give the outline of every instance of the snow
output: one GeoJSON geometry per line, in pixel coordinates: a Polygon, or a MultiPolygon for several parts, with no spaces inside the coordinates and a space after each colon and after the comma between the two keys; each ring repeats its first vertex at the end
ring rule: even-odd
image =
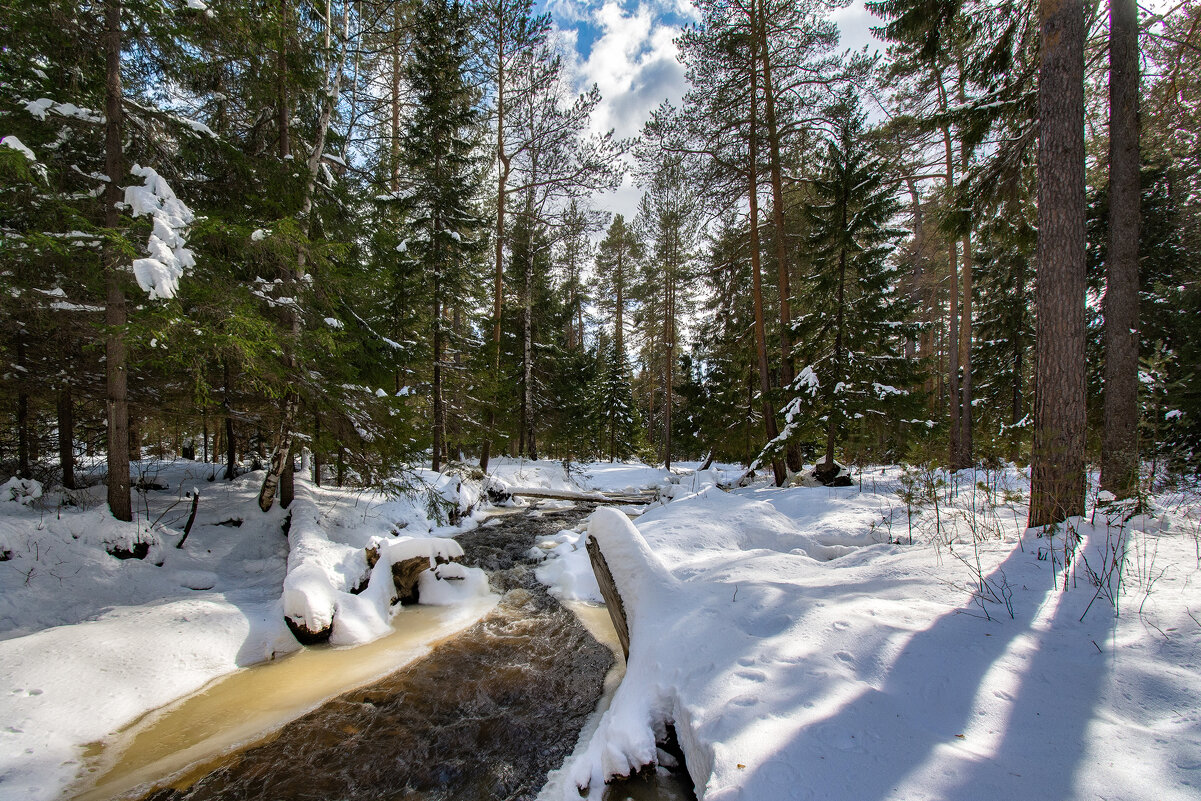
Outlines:
{"type": "Polygon", "coordinates": [[[92,123],[103,123],[105,119],[103,114],[89,109],[79,107],[71,103],[58,103],[49,98],[41,98],[34,101],[20,101],[25,103],[25,110],[40,121],[45,121],[50,112],[66,117],[92,123]]]}
{"type": "Polygon", "coordinates": [[[31,162],[36,162],[36,157],[32,150],[25,146],[18,137],[9,135],[0,139],[0,145],[17,151],[24,155],[27,160],[31,162]]]}
{"type": "MultiPolygon", "coordinates": [[[[700,799],[1147,799],[1196,799],[1201,775],[1201,658],[1201,629],[1195,614],[1201,499],[1191,495],[1159,500],[1163,510],[1123,522],[1117,508],[1073,523],[1083,538],[1071,571],[1062,567],[1063,538],[1020,529],[1027,513],[1020,502],[1002,500],[1028,491],[1023,474],[1011,468],[1003,473],[946,476],[937,524],[931,504],[918,509],[914,547],[899,545],[908,535],[899,470],[876,472],[859,488],[749,488],[726,493],[712,487],[649,511],[635,523],[611,508],[598,509],[589,523],[621,591],[632,637],[628,670],[610,705],[569,764],[563,798],[659,759],[655,742],[673,722],[700,799]],[[1111,564],[1121,536],[1128,559],[1121,589],[1101,566],[1111,564]],[[1107,593],[1118,599],[1118,618],[1107,593]]],[[[568,598],[582,549],[576,532],[558,536],[537,575],[568,598]]]]}
{"type": "MultiPolygon", "coordinates": [[[[404,611],[390,606],[391,572],[386,568],[372,571],[370,584],[359,596],[341,591],[347,579],[368,571],[363,548],[373,542],[380,546],[382,564],[411,555],[448,559],[463,552],[447,535],[478,522],[469,516],[456,530],[428,518],[429,492],[465,507],[478,500],[478,491],[428,471],[419,471],[416,496],[398,497],[315,487],[297,475],[295,500],[287,512],[276,507],[264,515],[256,506],[262,471],[231,481],[209,480],[221,467],[183,460],[133,463],[134,476],[169,488],[134,493],[135,523],[115,521],[103,506],[104,485],[76,491],[46,490],[35,481],[9,479],[0,485],[0,716],[0,799],[58,799],[80,769],[85,745],[105,738],[146,713],[196,691],[221,675],[301,648],[284,622],[285,603],[295,603],[298,590],[316,615],[322,588],[334,600],[334,643],[362,642],[389,632],[395,614],[403,621],[404,611]],[[191,505],[188,493],[201,492],[196,522],[182,550],[175,547],[191,505]],[[146,559],[116,559],[108,551],[131,548],[140,541],[150,545],[146,559]],[[280,533],[290,513],[293,522],[287,539],[280,533]]],[[[488,581],[481,571],[443,563],[418,578],[422,604],[459,604],[473,619],[487,612],[488,581]]],[[[455,616],[455,630],[472,622],[455,616]]]]}
{"type": "MultiPolygon", "coordinates": [[[[434,527],[426,515],[423,501],[413,498],[385,499],[376,497],[361,508],[330,503],[330,491],[317,488],[304,481],[297,481],[289,534],[288,568],[283,590],[283,612],[288,618],[314,632],[330,628],[330,641],[336,645],[361,644],[387,634],[395,607],[391,606],[396,596],[390,568],[392,563],[418,556],[429,559],[433,569],[439,561],[462,557],[462,549],[453,539],[426,536],[434,527]],[[368,566],[367,549],[377,551],[379,560],[373,569],[368,566]],[[401,531],[418,533],[411,537],[401,531]]],[[[456,589],[434,588],[430,597],[421,596],[421,602],[439,605],[469,600],[487,591],[486,575],[474,568],[461,573],[445,568],[434,579],[456,589]]],[[[472,496],[429,474],[430,489],[452,504],[472,505],[472,496]]],[[[463,527],[475,527],[476,519],[468,517],[463,527]]]]}
{"type": "Polygon", "coordinates": [[[150,299],[174,297],[178,291],[179,282],[185,271],[195,265],[193,253],[185,247],[184,231],[195,217],[189,208],[180,201],[165,180],[152,168],[135,165],[130,172],[145,180],[142,186],[132,185],[125,189],[125,201],[134,217],[147,215],[153,218],[153,229],[147,244],[148,257],[134,260],[132,268],[140,288],[148,294],[150,299]]]}

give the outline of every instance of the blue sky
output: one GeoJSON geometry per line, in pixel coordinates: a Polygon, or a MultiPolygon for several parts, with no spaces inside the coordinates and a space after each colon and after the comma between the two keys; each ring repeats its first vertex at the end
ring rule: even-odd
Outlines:
{"type": "MultiPolygon", "coordinates": [[[[619,136],[635,136],[652,109],[665,99],[678,102],[685,88],[683,69],[676,60],[676,49],[672,41],[682,27],[696,18],[690,0],[543,0],[538,5],[552,13],[564,51],[575,56],[570,68],[581,88],[597,83],[605,100],[595,124],[603,131],[613,127],[619,136]]],[[[871,41],[869,29],[873,19],[862,6],[862,0],[857,0],[834,14],[843,32],[843,46],[857,48],[871,41]]]]}
{"type": "MultiPolygon", "coordinates": [[[[686,88],[683,69],[677,60],[673,40],[683,26],[696,19],[690,0],[540,0],[539,7],[552,13],[562,49],[570,61],[567,66],[581,90],[597,83],[604,99],[593,120],[596,131],[614,130],[619,137],[636,136],[652,110],[664,100],[679,102],[686,88]]],[[[843,47],[859,48],[872,41],[869,29],[875,19],[862,7],[862,0],[853,0],[851,5],[834,13],[843,35],[843,47]]],[[[596,198],[596,205],[632,217],[641,193],[628,182],[626,186],[606,198],[596,198]]]]}

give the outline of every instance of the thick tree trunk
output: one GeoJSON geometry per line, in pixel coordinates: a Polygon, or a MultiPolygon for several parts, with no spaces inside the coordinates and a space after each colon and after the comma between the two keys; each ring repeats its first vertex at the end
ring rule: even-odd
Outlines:
{"type": "Polygon", "coordinates": [[[443,379],[442,363],[444,343],[441,298],[441,280],[435,276],[434,286],[433,323],[434,327],[433,338],[433,374],[432,393],[433,397],[432,468],[435,472],[441,470],[444,446],[445,424],[444,420],[443,379]]]}
{"type": "Polygon", "coordinates": [[[290,108],[288,94],[287,47],[288,29],[288,8],[289,0],[280,0],[279,9],[280,38],[276,52],[276,114],[278,133],[278,154],[281,159],[287,159],[290,155],[290,108]]]}
{"type": "Polygon", "coordinates": [[[1137,7],[1134,0],[1110,0],[1109,224],[1106,266],[1106,290],[1103,302],[1105,349],[1104,382],[1104,428],[1102,450],[1101,487],[1122,499],[1137,493],[1139,472],[1137,429],[1139,420],[1138,400],[1139,314],[1140,165],[1139,146],[1139,65],[1137,7]]]}
{"type": "Polygon", "coordinates": [[[224,395],[223,402],[225,413],[224,424],[225,422],[226,469],[224,477],[227,481],[236,478],[236,442],[230,404],[230,374],[228,362],[223,359],[223,370],[224,376],[223,391],[224,395]]]}
{"type": "Polygon", "coordinates": [[[74,429],[73,400],[71,391],[69,387],[62,387],[57,394],[57,417],[59,456],[63,487],[67,489],[75,489],[76,485],[74,473],[74,429]]]}
{"type": "MultiPolygon", "coordinates": [[[[127,398],[127,362],[124,330],[127,322],[124,291],[121,283],[120,252],[109,247],[104,254],[106,296],[105,311],[106,400],[107,430],[107,501],[113,517],[125,521],[132,521],[132,507],[130,494],[129,429],[127,398]]],[[[114,230],[120,221],[117,205],[122,199],[118,183],[125,174],[122,138],[123,119],[121,69],[121,0],[105,0],[106,101],[105,112],[105,170],[110,179],[104,187],[105,226],[114,230]]]]}
{"type": "MultiPolygon", "coordinates": [[[[772,196],[773,236],[776,261],[779,299],[781,365],[781,387],[790,388],[795,376],[792,349],[790,276],[787,255],[780,149],[780,135],[777,124],[774,92],[771,74],[771,56],[768,44],[765,0],[759,0],[759,45],[764,87],[766,135],[769,148],[769,167],[772,196]]],[[[798,443],[789,443],[786,448],[785,459],[788,469],[794,472],[801,471],[801,451],[798,443]]]]}
{"type": "Polygon", "coordinates": [[[960,416],[961,412],[961,401],[959,373],[959,285],[958,250],[957,243],[953,241],[949,244],[948,257],[950,280],[950,292],[948,316],[947,345],[947,373],[950,419],[949,464],[951,471],[962,469],[961,434],[960,416]]]}
{"type": "MultiPolygon", "coordinates": [[[[307,161],[307,181],[299,214],[306,240],[312,232],[312,207],[317,178],[331,121],[339,100],[342,77],[342,66],[348,44],[350,4],[344,4],[342,22],[342,45],[336,56],[331,47],[330,2],[326,0],[326,89],[312,150],[307,161]]],[[[294,385],[290,381],[284,395],[280,427],[276,436],[268,470],[259,493],[258,506],[265,512],[271,508],[284,466],[292,447],[300,399],[294,385]]],[[[284,315],[290,325],[292,338],[286,359],[289,369],[294,370],[299,366],[294,348],[300,337],[300,313],[292,306],[284,315]]],[[[298,255],[294,279],[299,280],[304,276],[307,259],[306,250],[302,246],[298,255]]]]}
{"type": "MultiPolygon", "coordinates": [[[[828,416],[826,449],[824,463],[824,472],[832,477],[834,473],[837,424],[841,417],[836,411],[838,401],[834,394],[834,390],[838,383],[845,383],[846,379],[844,366],[843,341],[845,310],[845,284],[847,260],[846,250],[842,249],[839,254],[839,276],[835,324],[834,369],[835,382],[828,382],[827,409],[828,416]]],[[[844,202],[842,214],[842,230],[846,229],[847,224],[846,207],[844,202]]]]}
{"type": "MultiPolygon", "coordinates": [[[[761,401],[766,435],[769,444],[779,436],[772,402],[765,336],[759,232],[758,227],[758,145],[756,119],[758,111],[757,104],[757,81],[758,71],[755,67],[757,52],[752,62],[751,77],[751,109],[749,131],[747,172],[749,201],[750,256],[751,260],[755,342],[760,383],[761,401]]],[[[784,462],[777,457],[772,462],[775,485],[782,486],[787,478],[784,462]]]]}
{"type": "Polygon", "coordinates": [[[1085,512],[1084,448],[1085,444],[1085,167],[1084,138],[1084,6],[1082,0],[1040,0],[1041,54],[1039,86],[1038,221],[1036,312],[1034,435],[1029,526],[1049,526],[1085,512]]]}
{"type": "Polygon", "coordinates": [[[500,357],[502,339],[501,318],[503,303],[503,253],[505,226],[505,210],[510,161],[506,153],[505,138],[506,100],[504,40],[504,23],[503,16],[497,28],[497,157],[499,166],[496,200],[497,204],[494,249],[493,324],[492,346],[494,350],[493,359],[493,378],[497,383],[497,390],[488,409],[486,431],[480,457],[480,469],[486,471],[489,464],[496,421],[496,407],[500,400],[499,395],[500,357]]]}
{"type": "Polygon", "coordinates": [[[322,484],[322,471],[323,467],[322,450],[320,444],[321,429],[320,422],[320,416],[314,413],[314,428],[312,458],[313,482],[319,488],[322,484]]]}
{"type": "Polygon", "coordinates": [[[529,297],[529,277],[527,273],[525,284],[526,297],[523,310],[523,362],[521,415],[522,419],[522,439],[525,444],[525,448],[531,459],[536,459],[534,440],[535,424],[533,402],[533,360],[534,354],[532,346],[532,316],[531,301],[529,297]]]}

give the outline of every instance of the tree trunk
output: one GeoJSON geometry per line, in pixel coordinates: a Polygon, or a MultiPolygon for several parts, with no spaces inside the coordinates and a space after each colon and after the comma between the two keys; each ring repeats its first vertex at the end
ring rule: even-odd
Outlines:
{"type": "MultiPolygon", "coordinates": [[[[771,75],[771,56],[768,44],[765,0],[759,0],[759,16],[758,35],[764,87],[766,135],[769,148],[769,165],[772,196],[772,207],[779,302],[781,363],[781,387],[790,388],[795,376],[792,350],[791,327],[791,292],[784,217],[780,141],[775,108],[775,99],[771,75]]],[[[798,443],[790,443],[786,446],[785,459],[788,469],[797,472],[801,470],[801,451],[798,443]]]]}
{"type": "Polygon", "coordinates": [[[230,375],[228,361],[223,360],[224,382],[223,388],[224,396],[223,404],[225,411],[226,467],[224,478],[229,481],[236,477],[236,444],[233,420],[230,407],[230,375]]]}
{"type": "MultiPolygon", "coordinates": [[[[1084,445],[1085,441],[1085,177],[1083,76],[1084,72],[1084,9],[1082,0],[1041,0],[1039,9],[1041,54],[1039,88],[1038,211],[1035,370],[1035,406],[1029,526],[1053,525],[1085,511],[1084,445]]],[[[1072,543],[1064,541],[1068,552],[1072,543]]]]}
{"type": "MultiPolygon", "coordinates": [[[[107,247],[104,257],[106,295],[105,312],[106,399],[107,431],[107,500],[111,512],[117,520],[132,521],[132,507],[130,494],[129,429],[127,398],[127,362],[124,330],[127,322],[124,292],[121,281],[121,252],[107,247]]],[[[104,186],[105,226],[114,230],[121,222],[117,205],[122,199],[118,182],[125,175],[122,139],[123,120],[121,70],[121,0],[105,0],[106,99],[105,112],[105,170],[110,179],[104,186]]]]}
{"type": "Polygon", "coordinates": [[[1139,80],[1137,5],[1133,0],[1110,0],[1109,233],[1106,264],[1106,289],[1103,302],[1105,347],[1104,380],[1104,420],[1101,474],[1101,487],[1122,499],[1137,493],[1139,470],[1137,431],[1138,427],[1139,285],[1140,189],[1139,122],[1138,100],[1139,80]]]}
{"type": "MultiPolygon", "coordinates": [[[[826,449],[824,463],[824,472],[833,478],[835,460],[834,455],[836,440],[836,428],[840,415],[836,412],[838,400],[835,394],[835,388],[838,383],[846,383],[843,349],[843,338],[845,303],[845,283],[847,260],[846,249],[842,248],[839,254],[839,276],[835,325],[835,383],[828,382],[828,416],[826,449]]],[[[842,231],[847,229],[847,206],[843,202],[842,215],[842,231]]]]}
{"type": "Polygon", "coordinates": [[[24,385],[29,375],[26,366],[26,348],[24,338],[24,332],[19,330],[16,336],[16,363],[20,370],[20,381],[18,385],[17,406],[18,474],[20,478],[27,479],[32,478],[31,460],[31,442],[28,407],[29,403],[29,397],[24,385]]]}
{"type": "Polygon", "coordinates": [[[973,258],[970,233],[963,236],[962,285],[961,312],[959,332],[959,361],[962,372],[960,389],[962,400],[959,418],[960,430],[959,438],[960,458],[959,469],[969,468],[974,464],[972,421],[972,377],[971,354],[973,336],[972,327],[973,258]]]}
{"type": "Polygon", "coordinates": [[[281,474],[279,494],[280,496],[280,506],[285,509],[289,507],[294,498],[294,459],[293,454],[289,452],[286,458],[286,463],[281,474]]]}
{"type": "MultiPolygon", "coordinates": [[[[312,230],[312,206],[317,177],[332,117],[339,100],[342,76],[342,66],[349,36],[350,3],[344,5],[342,23],[342,46],[335,59],[330,42],[330,4],[326,2],[326,89],[312,150],[307,163],[307,181],[299,215],[306,241],[312,230]]],[[[270,465],[259,493],[258,506],[265,512],[271,508],[285,462],[292,447],[295,422],[300,400],[290,377],[282,404],[281,424],[274,442],[270,465]]],[[[286,361],[289,368],[293,371],[299,367],[293,347],[299,340],[301,327],[299,312],[294,308],[288,308],[285,318],[291,325],[292,347],[288,351],[286,361]]],[[[306,250],[300,247],[294,279],[299,280],[305,275],[306,250]]]]}
{"type": "Polygon", "coordinates": [[[497,28],[497,155],[499,167],[496,201],[497,205],[494,250],[493,325],[493,378],[497,388],[488,410],[485,438],[481,448],[480,469],[486,472],[490,460],[491,446],[496,424],[496,406],[499,402],[500,357],[502,342],[501,317],[503,305],[503,254],[507,184],[510,167],[510,161],[505,149],[505,125],[506,103],[503,3],[502,16],[497,28]]]}
{"type": "Polygon", "coordinates": [[[960,417],[961,413],[961,402],[959,372],[959,284],[958,251],[957,243],[953,241],[949,244],[948,257],[950,280],[950,292],[948,316],[947,349],[948,364],[947,369],[950,419],[949,466],[952,471],[962,470],[961,433],[960,417]]]}
{"type": "Polygon", "coordinates": [[[64,387],[59,390],[57,397],[57,420],[59,448],[59,455],[63,487],[72,490],[76,488],[74,472],[74,431],[73,400],[71,391],[69,387],[64,387]]]}
{"type": "Polygon", "coordinates": [[[320,444],[321,429],[320,424],[320,416],[314,413],[314,428],[312,458],[313,483],[320,488],[322,480],[322,471],[323,467],[322,452],[320,444]]]}
{"type": "Polygon", "coordinates": [[[433,323],[434,327],[433,338],[433,379],[432,388],[433,416],[432,469],[437,473],[441,468],[444,444],[444,434],[445,430],[444,419],[443,382],[442,362],[443,354],[443,335],[440,276],[436,276],[434,282],[433,323]]]}
{"type": "Polygon", "coordinates": [[[288,0],[280,0],[279,6],[280,38],[276,54],[276,110],[278,133],[278,154],[282,161],[290,156],[290,108],[288,96],[287,46],[288,30],[288,0]]]}
{"type": "MultiPolygon", "coordinates": [[[[754,312],[754,327],[761,395],[761,402],[767,439],[769,444],[779,436],[771,400],[770,383],[765,336],[759,232],[758,227],[758,145],[756,119],[757,115],[757,81],[758,71],[755,67],[757,52],[752,60],[751,79],[751,112],[750,116],[747,171],[749,202],[750,249],[754,312]]],[[[772,460],[775,485],[782,486],[787,478],[783,461],[778,458],[772,460]]]]}

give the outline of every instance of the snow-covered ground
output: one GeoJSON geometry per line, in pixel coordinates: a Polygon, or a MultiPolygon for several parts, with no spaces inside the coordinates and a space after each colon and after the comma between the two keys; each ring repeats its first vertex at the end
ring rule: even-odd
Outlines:
{"type": "MultiPolygon", "coordinates": [[[[135,522],[115,522],[103,502],[103,485],[71,493],[51,492],[13,480],[0,486],[0,755],[0,799],[57,799],[80,768],[83,746],[106,737],[147,712],[171,702],[236,669],[297,650],[301,647],[285,624],[286,601],[311,609],[310,594],[330,601],[343,624],[334,631],[336,643],[360,643],[387,633],[390,609],[385,569],[360,595],[348,591],[368,573],[364,548],[374,541],[389,543],[381,558],[405,558],[403,542],[420,542],[423,554],[458,547],[447,536],[478,523],[470,514],[457,526],[438,526],[437,512],[472,504],[472,486],[422,470],[414,478],[423,491],[406,498],[314,487],[298,477],[293,507],[262,514],[255,501],[263,473],[249,473],[234,481],[208,480],[220,467],[182,460],[136,464],[133,476],[165,488],[135,493],[135,522]],[[190,493],[201,493],[196,522],[182,549],[176,549],[190,508],[190,493]],[[109,551],[132,551],[138,542],[150,545],[146,558],[117,559],[109,551]],[[292,531],[286,538],[282,527],[290,514],[292,531]]],[[[423,603],[454,603],[488,591],[481,573],[445,564],[471,580],[425,589],[423,603]]]]}
{"type": "MultiPolygon", "coordinates": [[[[1079,525],[1085,541],[1063,593],[1062,542],[1024,533],[1026,482],[1019,471],[956,477],[953,489],[931,472],[870,471],[855,488],[717,489],[742,473],[731,465],[691,477],[633,463],[573,465],[500,459],[489,473],[508,487],[617,491],[657,487],[671,503],[622,511],[644,512],[635,525],[615,509],[600,509],[589,523],[624,591],[633,643],[627,677],[558,785],[591,784],[658,758],[654,739],[673,721],[704,799],[1201,799],[1201,501],[1196,494],[1160,495],[1152,514],[1107,527],[1101,512],[1079,525]],[[1109,592],[1098,593],[1089,571],[1106,575],[1120,533],[1126,556],[1115,618],[1109,592]]],[[[138,522],[117,524],[104,510],[101,487],[66,495],[9,481],[0,489],[0,799],[57,798],[80,768],[83,746],[233,670],[300,648],[283,621],[289,606],[330,619],[334,642],[364,642],[388,630],[390,588],[367,565],[366,548],[375,544],[384,563],[414,556],[453,558],[455,532],[480,524],[483,487],[460,476],[419,472],[417,494],[398,498],[320,488],[299,480],[287,539],[281,532],[288,512],[259,513],[254,500],[262,474],[209,482],[212,466],[183,461],[139,467],[166,488],[135,494],[138,522]],[[202,493],[197,521],[183,549],[177,549],[193,488],[202,493]],[[118,560],[105,551],[132,548],[148,542],[147,558],[118,560]]],[[[538,546],[548,556],[537,573],[559,598],[600,600],[580,531],[563,531],[538,546]]],[[[425,573],[424,601],[454,603],[484,591],[483,581],[441,582],[425,573]]]]}
{"type": "MultiPolygon", "coordinates": [[[[589,523],[623,592],[632,641],[628,671],[608,710],[569,766],[566,796],[655,760],[664,722],[673,721],[702,799],[1172,799],[1201,799],[1201,504],[1196,495],[1160,495],[1154,514],[1108,525],[1103,511],[1077,523],[1083,542],[1063,583],[1062,540],[1024,532],[1026,481],[1018,471],[956,476],[953,489],[938,484],[946,477],[889,470],[866,475],[861,488],[709,489],[647,512],[634,523],[611,509],[598,510],[589,523]],[[905,496],[925,485],[939,497],[938,516],[931,501],[906,505],[905,496]],[[1119,537],[1126,553],[1120,587],[1112,567],[1119,537]]],[[[538,573],[561,597],[590,597],[581,532],[565,532],[542,545],[550,557],[538,573]]]]}

